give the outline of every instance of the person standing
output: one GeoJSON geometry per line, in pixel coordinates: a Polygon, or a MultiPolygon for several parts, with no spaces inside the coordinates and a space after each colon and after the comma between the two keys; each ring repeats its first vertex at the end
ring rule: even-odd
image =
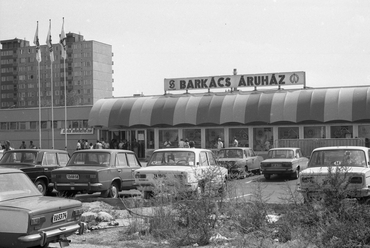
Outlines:
{"type": "Polygon", "coordinates": [[[233,147],[234,145],[234,147],[238,147],[238,141],[234,135],[233,147]]]}
{"type": "Polygon", "coordinates": [[[81,150],[81,145],[80,140],[78,140],[76,146],[76,150],[81,150]]]}
{"type": "Polygon", "coordinates": [[[223,148],[223,143],[221,139],[222,138],[218,138],[217,148],[219,149],[223,148]]]}
{"type": "Polygon", "coordinates": [[[22,143],[19,148],[20,149],[26,149],[27,148],[25,142],[26,141],[22,141],[22,143]]]}
{"type": "Polygon", "coordinates": [[[180,139],[179,144],[179,148],[184,148],[185,147],[185,143],[183,139],[180,139]]]}
{"type": "Polygon", "coordinates": [[[7,140],[6,142],[5,140],[5,144],[4,147],[5,145],[4,151],[14,150],[14,148],[12,148],[9,140],[7,140]]]}
{"type": "Polygon", "coordinates": [[[29,148],[32,149],[36,149],[36,147],[33,143],[33,141],[30,141],[29,148]]]}

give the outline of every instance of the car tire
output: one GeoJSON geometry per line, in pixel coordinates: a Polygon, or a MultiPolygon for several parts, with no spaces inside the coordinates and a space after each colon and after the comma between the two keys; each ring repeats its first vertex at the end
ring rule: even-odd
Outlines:
{"type": "Polygon", "coordinates": [[[114,181],[111,185],[109,192],[109,197],[112,198],[119,198],[119,191],[118,184],[115,182],[114,181]]]}
{"type": "Polygon", "coordinates": [[[35,183],[35,184],[37,188],[42,194],[44,197],[47,193],[47,188],[46,183],[42,180],[37,180],[35,183]]]}
{"type": "Polygon", "coordinates": [[[264,174],[265,179],[268,180],[270,179],[271,175],[269,174],[264,174]]]}

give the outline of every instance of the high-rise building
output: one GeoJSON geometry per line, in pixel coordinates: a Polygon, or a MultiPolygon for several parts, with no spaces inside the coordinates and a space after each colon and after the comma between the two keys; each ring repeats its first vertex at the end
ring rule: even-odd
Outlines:
{"type": "Polygon", "coordinates": [[[64,106],[65,96],[65,92],[64,81],[67,84],[66,91],[67,106],[91,105],[99,99],[107,97],[112,97],[113,85],[112,72],[112,49],[111,45],[95,41],[85,41],[82,35],[71,33],[66,34],[66,44],[67,57],[65,62],[61,55],[61,48],[60,44],[53,44],[54,58],[54,62],[51,63],[47,45],[40,46],[41,56],[41,61],[39,67],[36,58],[36,46],[31,46],[29,41],[18,39],[4,40],[0,42],[2,46],[0,53],[1,68],[0,73],[1,77],[0,88],[0,109],[39,107],[39,82],[40,84],[41,107],[51,106],[51,95],[53,90],[53,106],[64,106]],[[66,74],[66,79],[64,76],[64,70],[66,74]]]}
{"type": "Polygon", "coordinates": [[[54,39],[52,46],[55,60],[51,64],[49,49],[46,44],[40,46],[41,56],[41,62],[36,61],[36,46],[30,46],[30,41],[18,39],[2,40],[0,50],[0,143],[3,144],[5,140],[9,140],[14,148],[18,148],[22,141],[28,142],[33,141],[36,147],[66,149],[70,152],[74,150],[77,140],[85,139],[96,143],[97,135],[94,129],[88,126],[89,113],[94,103],[100,98],[112,97],[113,87],[112,71],[113,61],[112,46],[96,41],[86,41],[81,34],[67,33],[66,38],[66,60],[62,56],[62,50],[58,39],[54,39]],[[41,100],[39,105],[39,95],[41,100]]]}

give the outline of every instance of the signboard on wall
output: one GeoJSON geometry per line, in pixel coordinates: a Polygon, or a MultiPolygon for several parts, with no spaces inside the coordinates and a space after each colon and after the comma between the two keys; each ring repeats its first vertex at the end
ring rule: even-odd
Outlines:
{"type": "Polygon", "coordinates": [[[249,87],[255,88],[256,87],[276,86],[278,87],[282,86],[297,85],[305,85],[305,72],[301,71],[297,72],[285,72],[277,73],[255,74],[228,75],[224,76],[197,77],[164,79],[164,90],[167,91],[186,90],[209,89],[215,89],[249,87]]]}
{"type": "Polygon", "coordinates": [[[92,128],[68,128],[66,129],[61,129],[61,134],[65,134],[67,130],[67,134],[92,134],[94,133],[94,129],[92,128]]]}

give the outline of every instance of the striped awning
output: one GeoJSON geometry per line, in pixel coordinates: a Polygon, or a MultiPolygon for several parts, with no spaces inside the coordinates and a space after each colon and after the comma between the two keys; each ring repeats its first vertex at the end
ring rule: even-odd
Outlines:
{"type": "Polygon", "coordinates": [[[344,87],[342,88],[326,88],[293,90],[261,91],[245,92],[240,91],[217,93],[170,95],[115,98],[98,100],[92,107],[89,117],[89,125],[94,127],[111,128],[143,127],[216,125],[231,124],[288,124],[342,122],[362,122],[370,121],[370,87],[344,87]]]}

